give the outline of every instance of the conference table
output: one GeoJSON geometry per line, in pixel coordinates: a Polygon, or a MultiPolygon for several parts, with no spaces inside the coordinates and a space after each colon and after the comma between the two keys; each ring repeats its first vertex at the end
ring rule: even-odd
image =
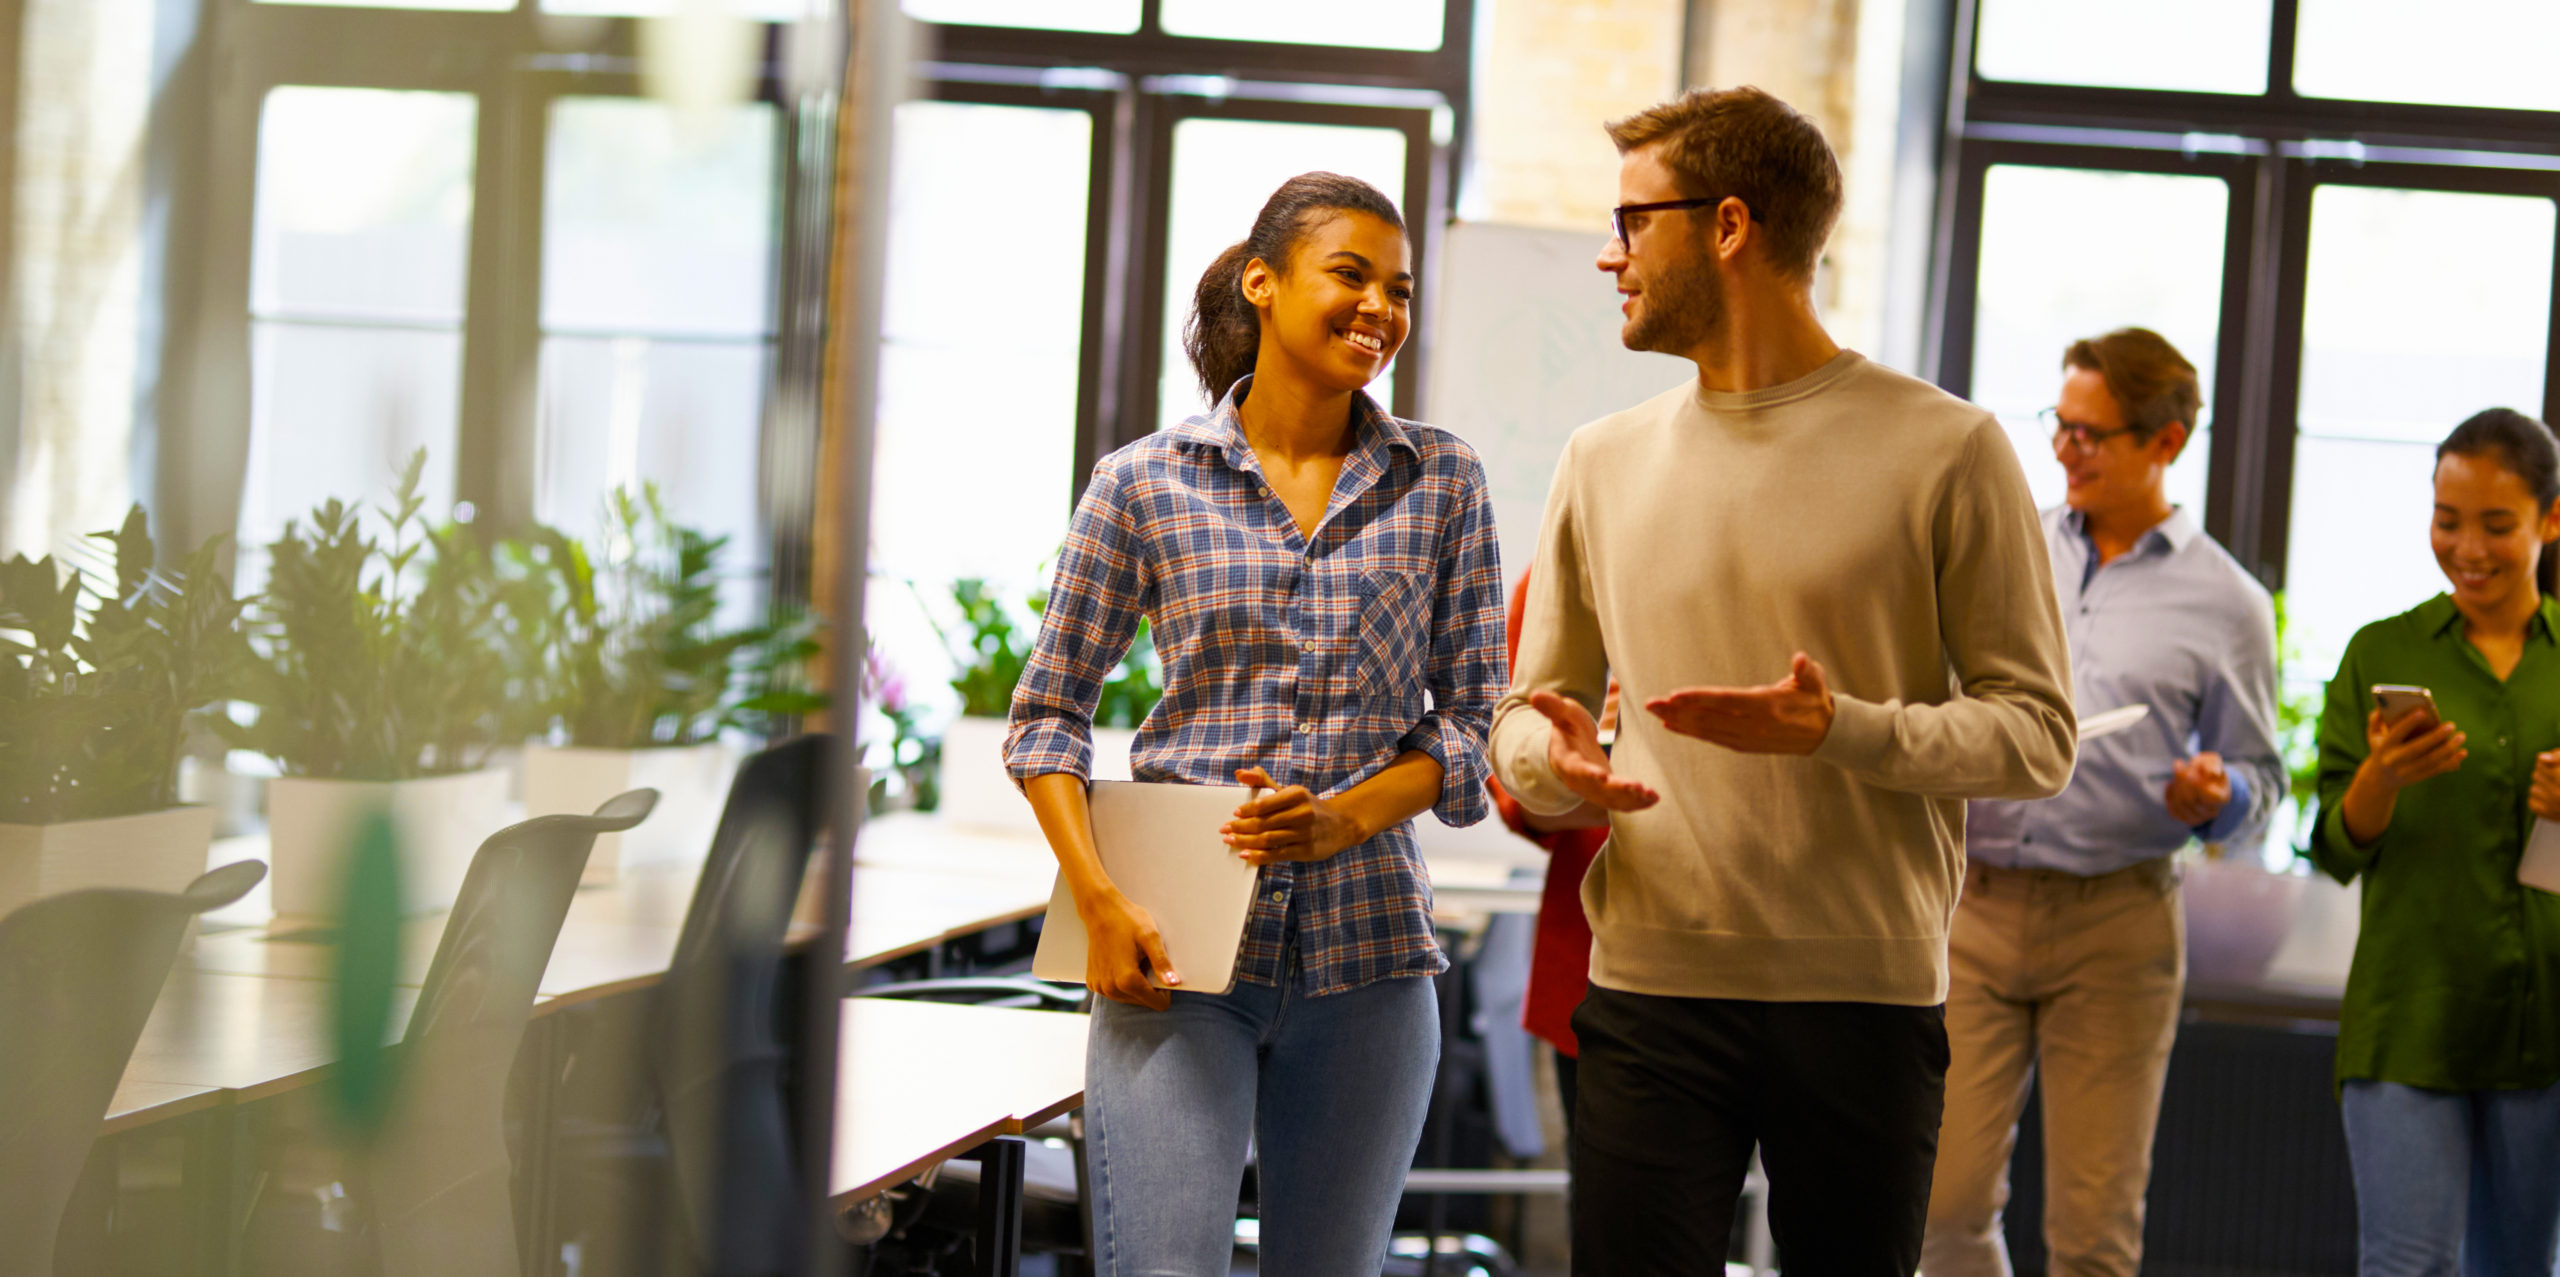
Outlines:
{"type": "MultiPolygon", "coordinates": [[[[841,1204],[879,1193],[992,1139],[1024,1132],[1081,1104],[1084,1016],[853,998],[843,1005],[834,1198],[841,1204]]],[[[286,1094],[324,1078],[333,1062],[333,949],[326,936],[257,918],[254,898],[182,954],[132,1056],[101,1133],[124,1133],[286,1094]]],[[[945,945],[1040,916],[1050,900],[1056,864],[1035,832],[1021,827],[982,827],[908,813],[869,821],[856,843],[844,968],[850,973],[938,951],[945,945]]],[[[532,1012],[536,1026],[564,1009],[650,988],[668,971],[701,865],[697,862],[629,867],[612,882],[581,887],[562,926],[532,1012]]],[[[1431,863],[1446,915],[1535,909],[1536,884],[1517,872],[1530,863],[1504,835],[1492,839],[1427,822],[1441,838],[1431,863]]],[[[404,920],[389,1035],[403,1031],[446,921],[439,913],[404,920]]],[[[818,893],[806,890],[788,940],[803,949],[821,936],[818,893]]],[[[218,847],[213,863],[261,857],[262,839],[233,839],[218,847]]]]}

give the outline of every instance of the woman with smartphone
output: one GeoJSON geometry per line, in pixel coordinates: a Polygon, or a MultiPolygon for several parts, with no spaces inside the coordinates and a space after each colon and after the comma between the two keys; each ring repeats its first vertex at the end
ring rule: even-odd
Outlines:
{"type": "Polygon", "coordinates": [[[1487,483],[1476,453],[1451,433],[1393,417],[1365,392],[1407,338],[1414,287],[1409,239],[1394,204],[1369,184],[1323,172],[1287,181],[1199,282],[1185,346],[1213,409],[1103,458],[1074,512],[1034,652],[1013,699],[1006,763],[1032,803],[1089,937],[1090,1024],[1086,1106],[1094,1267],[1106,1277],[1228,1272],[1248,1150],[1257,1163],[1261,1273],[1323,1277],[1380,1272],[1431,1090],[1440,1046],[1433,976],[1444,969],[1411,820],[1429,810],[1461,826],[1485,816],[1486,733],[1505,680],[1499,564],[1487,483]],[[1095,848],[1088,803],[1091,715],[1142,614],[1152,619],[1166,693],[1138,730],[1131,763],[1136,780],[1255,788],[1219,833],[1260,873],[1229,991],[1194,991],[1170,961],[1154,917],[1113,885],[1095,848]]]}
{"type": "Polygon", "coordinates": [[[2342,883],[2363,879],[2362,923],[2342,1010],[2336,1071],[2358,1198],[2361,1274],[2551,1275],[2560,1252],[2560,897],[2518,882],[2518,864],[2535,818],[2560,820],[2560,603],[2553,599],[2560,533],[2560,448],[2543,422],[2498,408],[2465,420],[2437,449],[2432,549],[2451,588],[2411,611],[2365,626],[2348,646],[2320,717],[2319,821],[2310,848],[2313,860],[2342,883]]]}

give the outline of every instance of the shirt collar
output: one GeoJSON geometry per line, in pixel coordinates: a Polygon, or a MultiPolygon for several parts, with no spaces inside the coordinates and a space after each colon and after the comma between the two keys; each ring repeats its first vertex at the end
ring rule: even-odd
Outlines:
{"type": "MultiPolygon", "coordinates": [[[[2439,593],[2414,610],[2427,635],[2440,638],[2450,634],[2459,637],[2457,630],[2462,615],[2448,593],[2439,593]]],[[[2526,632],[2529,638],[2538,638],[2547,645],[2560,647],[2560,599],[2544,596],[2535,615],[2528,621],[2526,632]]]]}
{"type": "MultiPolygon", "coordinates": [[[[1251,374],[1239,380],[1211,412],[1191,417],[1166,431],[1177,441],[1219,450],[1232,468],[1258,474],[1260,468],[1245,437],[1238,408],[1250,392],[1251,374]]],[[[1354,456],[1397,448],[1418,459],[1420,453],[1401,423],[1364,391],[1355,392],[1353,405],[1360,417],[1353,448],[1354,456]]],[[[1382,470],[1387,460],[1380,455],[1375,461],[1382,470]]]]}
{"type": "MultiPolygon", "coordinates": [[[[2133,550],[2138,553],[2156,543],[2169,553],[2182,552],[2200,533],[2200,529],[2183,506],[2173,506],[2169,516],[2144,534],[2137,542],[2133,550]]],[[[2066,507],[2063,518],[2064,525],[2075,539],[2085,543],[2089,541],[2084,512],[2066,507]]]]}

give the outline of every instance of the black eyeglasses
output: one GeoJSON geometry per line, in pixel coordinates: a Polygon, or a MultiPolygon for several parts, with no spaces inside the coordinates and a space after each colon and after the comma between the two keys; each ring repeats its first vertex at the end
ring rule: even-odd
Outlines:
{"type": "Polygon", "coordinates": [[[2060,416],[2058,408],[2050,407],[2038,412],[2038,420],[2047,431],[2051,442],[2057,447],[2062,445],[2067,438],[2074,449],[2083,452],[2092,451],[2107,440],[2117,437],[2137,433],[2137,429],[2131,426],[2114,429],[2104,429],[2066,420],[2060,416]]]}
{"type": "MultiPolygon", "coordinates": [[[[1611,221],[1616,240],[1622,246],[1630,243],[1625,218],[1630,214],[1719,206],[1727,196],[1718,197],[1664,201],[1615,206],[1611,211],[1611,221]]],[[[1746,205],[1746,212],[1752,222],[1762,221],[1758,214],[1746,205]]]]}

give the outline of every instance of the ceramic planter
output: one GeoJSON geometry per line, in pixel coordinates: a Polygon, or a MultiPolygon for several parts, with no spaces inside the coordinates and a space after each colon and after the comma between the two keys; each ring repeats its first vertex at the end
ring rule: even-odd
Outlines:
{"type": "Polygon", "coordinates": [[[2193,860],[2184,865],[2183,900],[2190,981],[2248,985],[2263,978],[2294,926],[2309,878],[2271,872],[2247,860],[2193,860]]]}
{"type": "Polygon", "coordinates": [[[218,809],[201,805],[177,807],[143,814],[42,825],[0,825],[0,916],[36,899],[90,888],[121,888],[168,892],[181,890],[206,871],[218,809]]]}
{"type": "Polygon", "coordinates": [[[646,821],[625,833],[600,835],[588,860],[583,882],[612,883],[623,868],[644,864],[699,861],[707,854],[737,762],[728,748],[716,742],[700,745],[630,750],[529,746],[524,754],[524,799],[526,815],[586,814],[617,794],[643,787],[658,790],[658,804],[646,821]]]}
{"type": "MultiPolygon", "coordinates": [[[[953,720],[942,739],[938,785],[939,815],[948,822],[980,828],[1005,830],[1037,836],[1039,827],[1028,803],[1007,774],[1002,752],[1009,725],[1002,719],[964,716],[953,720]]],[[[1130,778],[1129,756],[1135,733],[1133,729],[1093,728],[1092,774],[1094,779],[1125,780],[1130,778]]]]}
{"type": "Polygon", "coordinates": [[[506,772],[495,768],[457,774],[389,782],[280,777],[269,783],[270,882],[274,912],[281,918],[323,919],[340,911],[345,859],[361,818],[376,808],[387,810],[401,835],[404,909],[415,914],[450,908],[478,845],[508,823],[506,772]]]}

